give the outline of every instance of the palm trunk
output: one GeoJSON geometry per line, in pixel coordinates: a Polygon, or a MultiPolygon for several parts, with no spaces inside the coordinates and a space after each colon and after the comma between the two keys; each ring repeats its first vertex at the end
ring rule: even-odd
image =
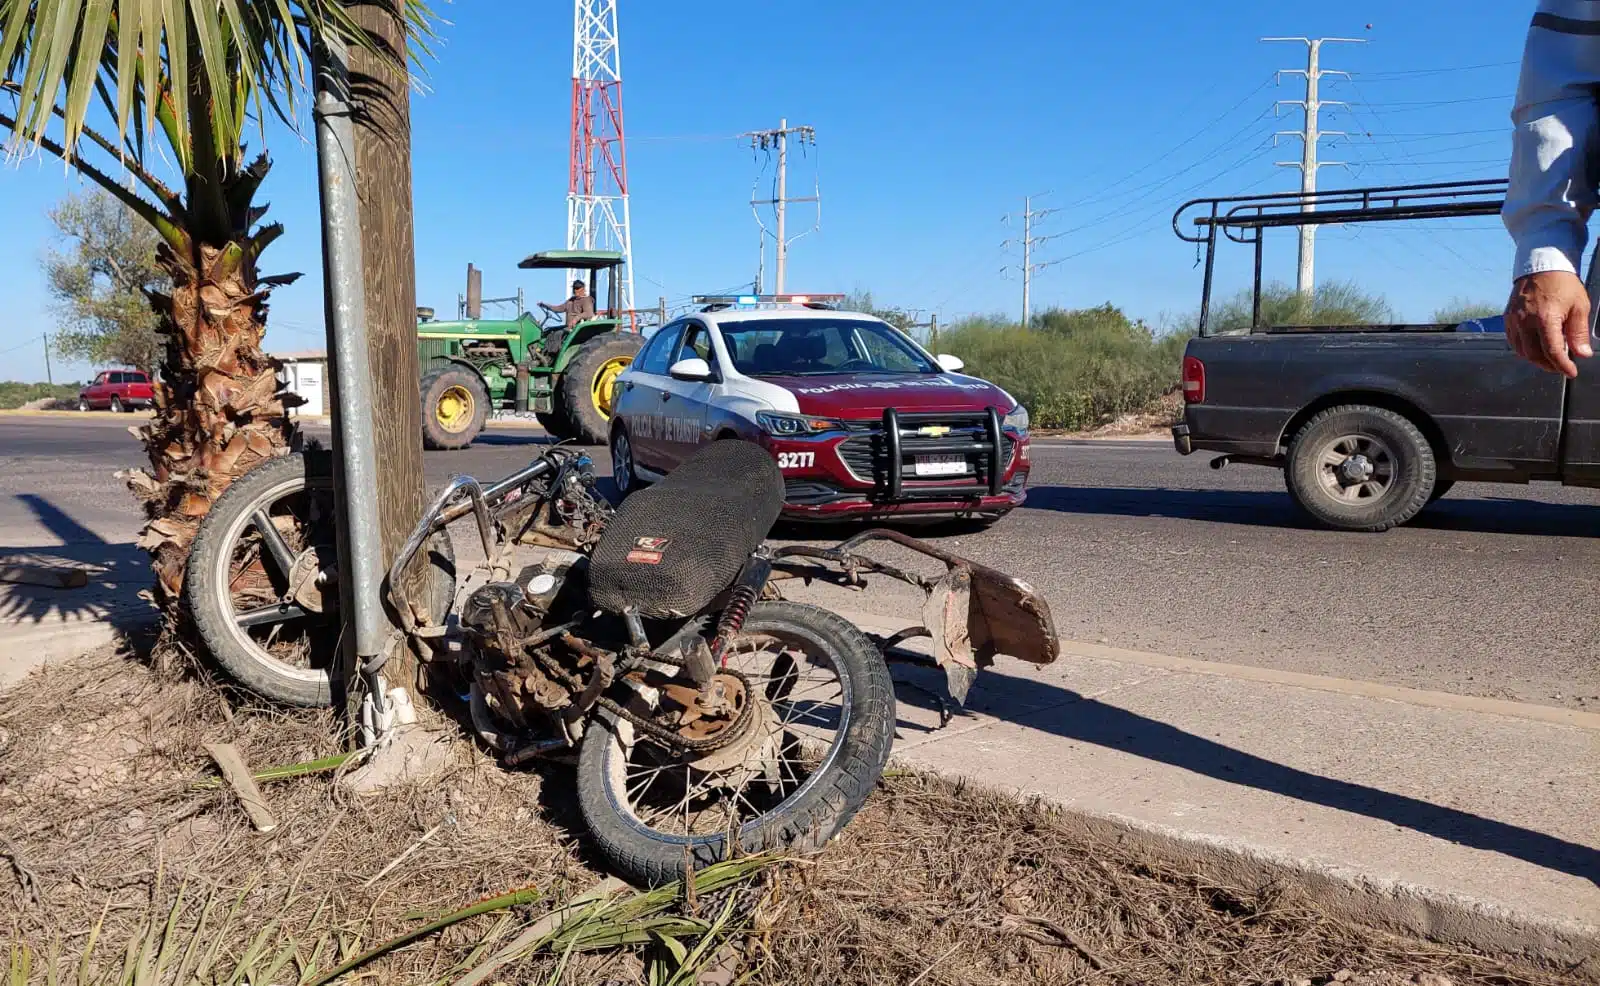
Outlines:
{"type": "Polygon", "coordinates": [[[288,453],[299,445],[298,428],[285,412],[301,400],[279,389],[279,362],[261,350],[270,285],[259,285],[253,257],[261,245],[242,230],[230,243],[197,246],[186,256],[164,244],[159,259],[171,277],[172,294],[151,296],[166,341],[155,391],[156,408],[151,423],[140,429],[151,467],[129,475],[129,487],[142,499],[148,519],[139,542],[151,555],[156,581],[156,601],[170,617],[177,616],[190,545],[213,501],[237,478],[265,459],[288,453]]]}

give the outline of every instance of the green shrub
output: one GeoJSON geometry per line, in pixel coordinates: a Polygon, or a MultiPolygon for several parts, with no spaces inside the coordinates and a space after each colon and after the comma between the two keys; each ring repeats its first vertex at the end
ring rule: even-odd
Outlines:
{"type": "MultiPolygon", "coordinates": [[[[1334,280],[1320,283],[1309,298],[1299,293],[1291,286],[1276,282],[1262,286],[1261,324],[1266,327],[1281,326],[1384,325],[1394,320],[1394,311],[1384,297],[1367,293],[1352,282],[1334,280]]],[[[1213,334],[1241,334],[1249,331],[1252,323],[1252,295],[1250,289],[1244,289],[1212,310],[1207,331],[1213,334]]]]}
{"type": "Polygon", "coordinates": [[[67,383],[55,385],[42,383],[24,383],[4,380],[0,385],[0,409],[12,409],[21,407],[25,403],[43,398],[72,399],[78,396],[81,386],[76,383],[67,383]]]}
{"type": "Polygon", "coordinates": [[[1475,319],[1490,318],[1503,314],[1504,307],[1484,302],[1475,302],[1461,298],[1455,298],[1450,304],[1434,311],[1432,321],[1439,324],[1458,324],[1475,319]]]}
{"type": "Polygon", "coordinates": [[[995,382],[1028,407],[1034,427],[1078,430],[1093,427],[1123,414],[1144,410],[1178,386],[1185,334],[1158,334],[1142,321],[1130,320],[1120,309],[1108,304],[1095,308],[1071,310],[1050,309],[1035,316],[1032,330],[997,317],[978,317],[961,321],[940,335],[939,349],[963,358],[969,372],[995,382]]]}

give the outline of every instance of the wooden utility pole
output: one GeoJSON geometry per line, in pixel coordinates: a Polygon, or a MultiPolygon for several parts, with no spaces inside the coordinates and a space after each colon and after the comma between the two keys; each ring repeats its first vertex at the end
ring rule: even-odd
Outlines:
{"type": "MultiPolygon", "coordinates": [[[[367,346],[370,366],[378,489],[350,494],[376,497],[384,565],[391,563],[422,512],[424,499],[419,374],[417,361],[411,143],[405,33],[399,0],[369,0],[349,6],[354,19],[392,59],[392,63],[357,45],[349,51],[360,216],[367,346]]],[[[397,647],[382,670],[387,682],[416,694],[418,667],[408,647],[397,647]]],[[[419,583],[426,564],[426,550],[411,576],[419,583]]],[[[419,591],[412,598],[428,598],[419,591]]]]}

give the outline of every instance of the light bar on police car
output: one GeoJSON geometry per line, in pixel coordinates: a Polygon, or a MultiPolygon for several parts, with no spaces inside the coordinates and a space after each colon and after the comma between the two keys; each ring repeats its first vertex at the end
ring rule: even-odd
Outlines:
{"type": "Polygon", "coordinates": [[[788,303],[793,304],[827,303],[843,301],[846,296],[842,294],[775,294],[771,295],[718,295],[692,296],[691,301],[696,304],[724,304],[753,305],[765,303],[774,304],[788,303]]]}

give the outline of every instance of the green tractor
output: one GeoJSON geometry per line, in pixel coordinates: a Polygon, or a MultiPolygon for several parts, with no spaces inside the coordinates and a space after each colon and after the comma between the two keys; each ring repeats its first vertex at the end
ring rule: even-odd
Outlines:
{"type": "Polygon", "coordinates": [[[419,309],[418,339],[424,446],[430,449],[460,449],[469,446],[483,429],[491,409],[532,410],[551,436],[591,444],[606,444],[617,379],[645,342],[618,307],[618,269],[624,257],[616,251],[559,250],[536,253],[518,263],[521,269],[587,271],[589,293],[599,305],[599,273],[606,273],[606,304],[594,316],[566,331],[563,316],[547,310],[541,318],[522,311],[516,319],[438,321],[429,309],[419,309]]]}

